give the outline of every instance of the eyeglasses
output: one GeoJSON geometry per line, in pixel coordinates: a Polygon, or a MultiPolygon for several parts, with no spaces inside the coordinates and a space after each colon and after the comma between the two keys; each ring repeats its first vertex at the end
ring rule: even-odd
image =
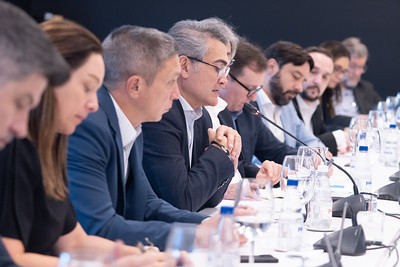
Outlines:
{"type": "Polygon", "coordinates": [[[230,77],[245,89],[248,91],[247,96],[249,98],[257,92],[261,90],[263,87],[263,85],[260,85],[258,86],[254,89],[247,89],[249,88],[242,83],[235,77],[231,74],[229,74],[230,77]]]}
{"type": "Polygon", "coordinates": [[[348,70],[346,69],[342,69],[342,67],[338,65],[335,65],[334,68],[333,72],[336,73],[344,75],[343,74],[348,70]]]}
{"type": "Polygon", "coordinates": [[[354,70],[358,70],[362,73],[365,73],[367,70],[367,65],[361,66],[359,66],[353,63],[350,63],[349,68],[350,70],[351,68],[354,72],[354,70]]]}
{"type": "Polygon", "coordinates": [[[217,70],[218,74],[218,79],[222,78],[224,76],[226,78],[230,70],[230,66],[233,64],[234,60],[234,59],[231,60],[228,65],[219,67],[219,66],[214,65],[201,60],[190,56],[185,56],[188,58],[195,61],[208,65],[213,67],[217,70]]]}

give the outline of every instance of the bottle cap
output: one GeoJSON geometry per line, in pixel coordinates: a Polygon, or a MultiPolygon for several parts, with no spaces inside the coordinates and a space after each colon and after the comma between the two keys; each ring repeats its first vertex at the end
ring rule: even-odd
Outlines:
{"type": "Polygon", "coordinates": [[[220,213],[223,214],[233,214],[234,208],[235,207],[227,206],[221,206],[221,210],[220,213]]]}
{"type": "Polygon", "coordinates": [[[327,165],[319,165],[318,168],[318,172],[326,172],[324,173],[328,172],[329,168],[327,165]]]}
{"type": "Polygon", "coordinates": [[[360,146],[359,149],[359,151],[368,151],[368,146],[360,146]]]}
{"type": "Polygon", "coordinates": [[[298,186],[298,180],[288,179],[287,182],[287,186],[298,186]]]}
{"type": "Polygon", "coordinates": [[[392,128],[390,129],[395,128],[396,128],[396,125],[394,124],[390,124],[389,128],[392,128]]]}

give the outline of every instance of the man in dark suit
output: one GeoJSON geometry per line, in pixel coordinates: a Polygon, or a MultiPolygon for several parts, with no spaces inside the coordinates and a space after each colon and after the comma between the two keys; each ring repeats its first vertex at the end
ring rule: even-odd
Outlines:
{"type": "Polygon", "coordinates": [[[345,72],[341,86],[341,101],[334,103],[336,115],[342,115],[354,117],[360,114],[367,114],[381,99],[378,93],[374,90],[374,86],[371,82],[361,79],[361,76],[367,71],[367,62],[369,54],[366,45],[362,43],[360,39],[355,37],[350,37],[345,39],[342,43],[350,53],[350,63],[347,72],[345,72]]]}
{"type": "MultiPolygon", "coordinates": [[[[239,161],[239,165],[238,169],[243,177],[256,177],[259,173],[260,168],[251,162],[254,155],[262,162],[267,160],[276,162],[282,164],[284,157],[289,154],[296,154],[297,150],[279,141],[263,123],[260,118],[243,109],[245,103],[256,100],[257,91],[261,90],[267,66],[267,62],[261,50],[257,47],[246,41],[240,41],[237,50],[235,57],[235,64],[232,65],[228,81],[227,86],[220,91],[221,98],[226,101],[227,106],[223,111],[219,112],[218,117],[221,124],[229,126],[236,129],[242,137],[242,151],[243,159],[239,161]]],[[[279,175],[271,178],[275,184],[279,180],[279,175]]]]}
{"type": "Polygon", "coordinates": [[[338,151],[346,152],[348,148],[348,135],[340,129],[333,132],[329,131],[326,126],[323,117],[322,108],[319,100],[327,87],[331,76],[333,72],[334,66],[331,53],[326,49],[318,47],[311,47],[306,50],[312,58],[314,62],[314,67],[303,84],[304,90],[292,100],[298,116],[304,122],[305,126],[313,132],[329,149],[333,155],[337,155],[338,151]]]}
{"type": "Polygon", "coordinates": [[[87,117],[70,138],[68,156],[68,166],[70,198],[76,210],[78,218],[86,232],[113,240],[122,239],[125,243],[135,245],[139,241],[145,243],[146,236],[163,250],[172,222],[201,223],[206,216],[177,209],[156,196],[149,183],[142,167],[143,139],[141,132],[141,123],[148,121],[158,121],[171,107],[173,100],[179,97],[177,82],[180,71],[176,44],[170,36],[154,29],[131,26],[122,26],[111,33],[103,43],[106,72],[103,86],[98,92],[99,110],[87,117]]]}
{"type": "Polygon", "coordinates": [[[237,37],[229,26],[220,19],[211,18],[200,21],[186,20],[178,22],[170,29],[169,34],[175,38],[179,49],[181,69],[181,74],[178,79],[178,84],[181,97],[173,103],[171,110],[165,114],[160,122],[143,124],[144,144],[144,154],[143,165],[152,186],[157,195],[178,208],[196,211],[205,207],[212,207],[220,203],[234,174],[241,148],[241,142],[240,135],[230,127],[221,126],[215,132],[211,130],[212,126],[210,118],[206,110],[201,106],[210,105],[216,105],[219,90],[226,85],[231,59],[236,51],[237,37]]]}
{"type": "MultiPolygon", "coordinates": [[[[31,109],[37,106],[47,85],[57,86],[68,80],[69,74],[69,67],[52,43],[48,37],[39,27],[36,22],[23,11],[11,4],[4,1],[0,1],[0,117],[0,150],[15,138],[24,138],[27,134],[27,130],[29,113],[31,109]]],[[[2,242],[2,238],[0,235],[0,266],[5,267],[12,267],[16,266],[11,259],[5,247],[2,242]]],[[[4,184],[1,176],[0,179],[0,190],[10,190],[4,184]]],[[[0,203],[0,209],[4,208],[5,203],[0,203]]]]}

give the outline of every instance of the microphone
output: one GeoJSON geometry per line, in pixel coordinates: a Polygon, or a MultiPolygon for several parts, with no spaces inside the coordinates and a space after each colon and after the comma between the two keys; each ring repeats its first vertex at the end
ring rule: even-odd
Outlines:
{"type": "MultiPolygon", "coordinates": [[[[256,107],[249,103],[245,103],[244,105],[244,109],[248,111],[252,114],[261,118],[267,121],[288,135],[294,139],[298,142],[305,146],[309,146],[308,145],[280,126],[276,124],[276,123],[269,119],[260,112],[256,107]]],[[[347,175],[351,181],[353,185],[354,196],[355,195],[359,195],[359,191],[357,186],[354,180],[349,173],[340,166],[333,162],[332,163],[333,165],[347,175]]],[[[321,158],[327,161],[329,161],[329,160],[316,151],[315,151],[321,158]]]]}

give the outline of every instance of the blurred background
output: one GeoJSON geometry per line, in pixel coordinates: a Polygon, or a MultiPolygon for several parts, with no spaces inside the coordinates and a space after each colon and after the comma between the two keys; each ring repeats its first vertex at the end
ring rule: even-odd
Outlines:
{"type": "Polygon", "coordinates": [[[382,98],[400,92],[400,0],[338,0],[334,1],[322,0],[250,0],[246,1],[234,0],[229,1],[221,0],[203,0],[199,1],[181,0],[138,1],[134,0],[70,0],[66,1],[56,0],[22,0],[20,1],[9,1],[24,9],[40,23],[46,12],[62,15],[79,23],[90,29],[102,40],[113,29],[123,24],[130,24],[156,28],[166,32],[176,21],[184,19],[202,19],[212,16],[217,16],[227,21],[234,26],[239,34],[258,44],[265,49],[271,44],[279,40],[285,40],[297,43],[304,47],[317,45],[326,40],[342,40],[350,36],[358,36],[369,49],[368,71],[363,75],[364,79],[371,81],[382,98]]]}

